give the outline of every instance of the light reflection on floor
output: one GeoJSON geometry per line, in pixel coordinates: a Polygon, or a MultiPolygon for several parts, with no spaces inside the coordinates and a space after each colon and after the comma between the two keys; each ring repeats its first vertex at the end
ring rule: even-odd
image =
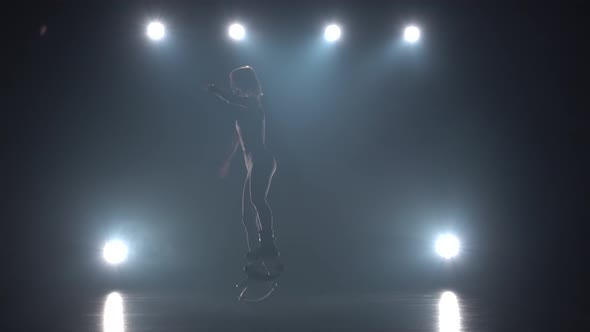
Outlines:
{"type": "Polygon", "coordinates": [[[104,301],[104,307],[102,315],[102,332],[149,331],[193,331],[200,328],[210,331],[238,331],[242,332],[264,330],[274,326],[283,331],[299,331],[330,328],[341,331],[362,329],[367,331],[400,330],[454,332],[466,331],[462,318],[463,302],[454,291],[445,291],[426,294],[399,293],[395,294],[365,294],[351,297],[339,296],[325,296],[273,299],[262,304],[237,303],[236,299],[225,299],[205,298],[189,292],[173,294],[151,295],[136,293],[131,295],[115,292],[109,293],[104,301]],[[133,316],[126,316],[129,312],[135,312],[133,316]]]}
{"type": "Polygon", "coordinates": [[[439,332],[461,332],[461,312],[459,302],[457,296],[452,291],[446,291],[441,294],[440,299],[438,305],[438,322],[439,332]]]}
{"type": "Polygon", "coordinates": [[[120,294],[116,292],[111,292],[106,298],[104,306],[103,317],[103,332],[124,332],[125,330],[124,302],[123,298],[120,294]]]}

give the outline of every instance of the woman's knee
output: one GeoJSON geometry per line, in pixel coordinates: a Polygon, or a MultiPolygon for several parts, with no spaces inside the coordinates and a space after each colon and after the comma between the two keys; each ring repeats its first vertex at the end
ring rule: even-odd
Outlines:
{"type": "Polygon", "coordinates": [[[262,196],[254,195],[252,195],[251,200],[252,205],[254,206],[257,211],[259,211],[262,209],[266,208],[268,205],[266,197],[262,196]]]}

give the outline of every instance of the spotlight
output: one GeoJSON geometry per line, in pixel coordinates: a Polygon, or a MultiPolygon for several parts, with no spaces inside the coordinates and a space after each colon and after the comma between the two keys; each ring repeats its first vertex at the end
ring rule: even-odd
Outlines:
{"type": "Polygon", "coordinates": [[[233,39],[236,40],[243,40],[245,37],[246,32],[244,27],[240,24],[235,23],[231,25],[230,24],[228,31],[229,36],[233,39]]]}
{"type": "Polygon", "coordinates": [[[106,243],[103,249],[103,257],[107,263],[114,265],[120,264],[126,260],[128,253],[128,249],[126,245],[122,242],[118,240],[114,240],[106,243]]]}
{"type": "Polygon", "coordinates": [[[419,28],[416,26],[411,25],[413,26],[407,26],[404,30],[404,40],[409,43],[414,43],[418,42],[421,36],[421,32],[419,28]]]}
{"type": "Polygon", "coordinates": [[[324,33],[324,37],[326,41],[330,42],[334,42],[340,39],[341,35],[341,30],[339,26],[334,24],[333,24],[326,26],[324,33]]]}
{"type": "Polygon", "coordinates": [[[158,21],[155,21],[150,23],[147,27],[146,33],[149,38],[155,41],[159,41],[165,37],[165,27],[162,23],[158,21]]]}
{"type": "Polygon", "coordinates": [[[446,259],[450,259],[455,257],[459,254],[460,244],[458,239],[456,236],[449,234],[443,234],[438,237],[436,241],[435,248],[436,253],[442,257],[446,259]]]}

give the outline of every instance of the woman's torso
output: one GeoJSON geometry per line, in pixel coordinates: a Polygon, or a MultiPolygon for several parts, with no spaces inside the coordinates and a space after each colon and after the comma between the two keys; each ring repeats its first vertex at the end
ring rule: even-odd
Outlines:
{"type": "Polygon", "coordinates": [[[242,104],[244,107],[237,113],[236,124],[236,128],[247,166],[252,163],[262,159],[267,159],[272,156],[266,145],[266,140],[265,115],[264,110],[259,100],[255,99],[246,99],[242,104]]]}

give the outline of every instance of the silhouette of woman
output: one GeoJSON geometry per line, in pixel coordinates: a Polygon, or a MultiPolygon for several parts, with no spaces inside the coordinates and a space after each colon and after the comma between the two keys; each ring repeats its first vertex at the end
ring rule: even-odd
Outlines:
{"type": "Polygon", "coordinates": [[[279,253],[274,236],[272,211],[268,203],[267,198],[273,176],[276,170],[276,160],[273,154],[266,145],[265,118],[265,112],[262,106],[262,90],[256,74],[253,68],[245,65],[234,70],[229,74],[231,93],[226,93],[213,84],[209,84],[208,91],[232,106],[231,111],[235,119],[235,133],[231,153],[222,166],[220,173],[224,177],[228,172],[231,160],[239,145],[242,150],[247,172],[243,187],[242,206],[242,221],[246,230],[248,250],[246,257],[249,266],[270,259],[278,259],[279,253]]]}

